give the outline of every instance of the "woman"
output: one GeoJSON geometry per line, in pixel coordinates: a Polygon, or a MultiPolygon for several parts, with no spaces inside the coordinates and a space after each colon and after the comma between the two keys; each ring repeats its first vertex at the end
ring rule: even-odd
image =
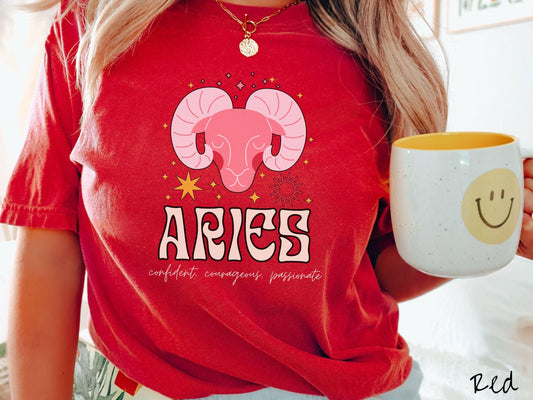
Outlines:
{"type": "MultiPolygon", "coordinates": [[[[10,324],[9,349],[14,399],[71,399],[83,276],[87,270],[91,335],[99,351],[121,371],[114,385],[124,389],[123,381],[134,382],[133,395],[192,399],[218,394],[229,400],[258,396],[284,398],[300,392],[300,398],[361,399],[379,395],[391,399],[416,399],[420,375],[397,331],[397,302],[416,296],[444,283],[443,279],[423,275],[400,260],[392,239],[388,213],[389,138],[445,129],[446,97],[436,65],[410,29],[402,1],[237,1],[193,0],[140,2],[91,0],[86,2],[62,2],[62,14],[52,27],[32,113],[27,142],[13,176],[0,219],[20,226],[16,277],[10,324]]],[[[526,217],[522,252],[531,256],[531,222],[526,217]]]]}

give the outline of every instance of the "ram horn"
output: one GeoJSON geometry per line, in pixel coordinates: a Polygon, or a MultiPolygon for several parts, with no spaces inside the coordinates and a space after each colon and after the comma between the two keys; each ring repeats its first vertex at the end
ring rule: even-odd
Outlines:
{"type": "Polygon", "coordinates": [[[181,162],[188,167],[194,169],[203,169],[210,165],[213,159],[213,151],[206,143],[204,152],[200,153],[197,147],[197,134],[205,131],[206,126],[213,115],[220,111],[234,108],[230,96],[222,89],[211,87],[194,90],[183,98],[177,107],[174,113],[171,125],[171,138],[175,153],[181,162]]]}
{"type": "Polygon", "coordinates": [[[289,95],[281,91],[273,89],[261,89],[254,92],[247,101],[246,108],[247,109],[259,112],[265,116],[271,127],[272,133],[281,136],[280,151],[275,155],[272,154],[272,146],[267,147],[263,154],[263,162],[265,166],[271,170],[278,171],[284,171],[292,167],[297,161],[301,155],[305,146],[306,134],[306,123],[302,112],[296,101],[289,95]]]}

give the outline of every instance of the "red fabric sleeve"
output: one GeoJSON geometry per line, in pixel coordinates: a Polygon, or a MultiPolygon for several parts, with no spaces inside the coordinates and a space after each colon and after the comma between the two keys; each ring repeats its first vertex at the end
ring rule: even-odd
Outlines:
{"type": "Polygon", "coordinates": [[[26,140],[11,177],[0,213],[0,222],[15,225],[39,228],[77,230],[77,219],[79,172],[75,164],[70,161],[69,157],[78,135],[81,112],[81,100],[75,84],[75,63],[74,58],[76,51],[71,43],[77,43],[77,25],[71,14],[53,24],[46,43],[44,58],[40,70],[29,115],[26,140]]]}

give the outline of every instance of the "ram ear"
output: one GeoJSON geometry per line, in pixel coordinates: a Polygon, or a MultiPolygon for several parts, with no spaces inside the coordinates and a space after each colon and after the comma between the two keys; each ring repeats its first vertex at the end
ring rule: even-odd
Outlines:
{"type": "Polygon", "coordinates": [[[285,136],[286,134],[284,128],[276,121],[272,119],[268,118],[267,117],[267,121],[270,127],[271,133],[272,133],[279,136],[285,136]]]}
{"type": "Polygon", "coordinates": [[[282,126],[274,120],[267,118],[267,123],[269,124],[272,135],[270,150],[270,152],[274,157],[278,155],[280,151],[281,144],[282,138],[285,134],[285,132],[282,126]]]}
{"type": "Polygon", "coordinates": [[[210,121],[212,117],[206,117],[196,123],[192,130],[192,132],[197,134],[201,133],[205,133],[205,132],[210,121]]]}

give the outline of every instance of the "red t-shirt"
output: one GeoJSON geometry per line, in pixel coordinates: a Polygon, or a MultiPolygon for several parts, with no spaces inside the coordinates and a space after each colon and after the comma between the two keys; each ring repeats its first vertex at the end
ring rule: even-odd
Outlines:
{"type": "MultiPolygon", "coordinates": [[[[179,1],[158,19],[147,36],[103,75],[100,94],[84,129],[80,130],[81,99],[75,85],[74,56],[82,25],[80,15],[74,11],[52,26],[30,119],[28,136],[4,201],[1,220],[11,224],[78,231],[88,276],[88,294],[91,313],[90,330],[97,347],[123,372],[144,385],[173,398],[195,398],[217,393],[241,393],[269,386],[302,393],[321,394],[333,400],[361,399],[390,390],[403,383],[412,368],[407,346],[397,332],[398,304],[380,290],[367,249],[391,238],[387,207],[389,147],[377,97],[365,78],[364,70],[352,55],[321,35],[313,25],[306,3],[293,6],[259,26],[252,37],[259,45],[259,54],[247,59],[238,50],[244,31],[212,0],[179,1]]],[[[273,9],[227,5],[238,16],[259,20],[273,9]]]]}

